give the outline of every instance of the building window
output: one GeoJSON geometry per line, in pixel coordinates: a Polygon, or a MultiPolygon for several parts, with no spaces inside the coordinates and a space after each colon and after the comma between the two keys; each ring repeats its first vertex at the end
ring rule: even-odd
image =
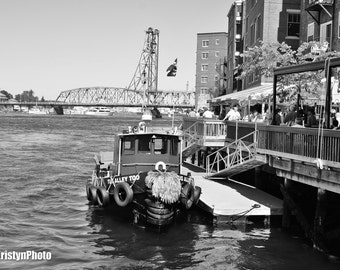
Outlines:
{"type": "Polygon", "coordinates": [[[331,21],[324,23],[320,25],[320,41],[321,43],[326,41],[329,45],[330,44],[332,36],[331,29],[332,31],[332,21],[331,21]]]}
{"type": "Polygon", "coordinates": [[[250,84],[254,82],[254,73],[252,73],[248,75],[248,84],[250,84]]]}
{"type": "Polygon", "coordinates": [[[309,25],[308,23],[307,34],[307,41],[309,42],[314,40],[314,23],[310,23],[309,25]]]}
{"type": "Polygon", "coordinates": [[[259,15],[256,20],[256,40],[260,39],[261,37],[261,15],[259,15]]]}
{"type": "Polygon", "coordinates": [[[208,52],[202,52],[201,57],[202,55],[202,59],[208,59],[208,52]]]}
{"type": "Polygon", "coordinates": [[[218,39],[215,40],[215,45],[219,45],[220,44],[220,40],[218,39]]]}
{"type": "Polygon", "coordinates": [[[201,67],[201,71],[207,71],[208,69],[208,64],[202,64],[201,67]]]}
{"type": "Polygon", "coordinates": [[[201,87],[200,90],[200,94],[203,95],[209,94],[208,93],[208,88],[206,87],[201,87]]]}
{"type": "Polygon", "coordinates": [[[250,28],[250,43],[252,46],[255,42],[255,24],[252,24],[250,28]]]}
{"type": "Polygon", "coordinates": [[[299,37],[300,23],[300,11],[294,12],[296,11],[289,13],[288,14],[288,19],[287,32],[287,36],[292,37],[299,37]]]}
{"type": "Polygon", "coordinates": [[[208,77],[206,76],[202,76],[201,79],[201,83],[207,83],[208,81],[208,77]]]}
{"type": "Polygon", "coordinates": [[[215,57],[219,57],[219,51],[215,51],[215,57]]]}
{"type": "Polygon", "coordinates": [[[209,45],[209,40],[202,40],[202,47],[208,47],[209,45]]]}

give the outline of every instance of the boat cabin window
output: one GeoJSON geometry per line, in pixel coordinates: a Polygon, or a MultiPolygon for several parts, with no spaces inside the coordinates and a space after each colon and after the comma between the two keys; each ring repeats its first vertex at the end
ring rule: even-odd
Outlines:
{"type": "Polygon", "coordinates": [[[171,138],[170,143],[170,155],[178,155],[178,149],[179,143],[178,138],[171,138]]]}
{"type": "Polygon", "coordinates": [[[171,136],[163,135],[156,135],[146,134],[148,135],[144,135],[136,137],[137,140],[138,138],[138,144],[137,149],[138,153],[143,153],[159,155],[166,154],[174,155],[178,155],[178,145],[179,141],[178,138],[172,138],[171,136]]]}
{"type": "Polygon", "coordinates": [[[147,152],[151,153],[151,136],[139,136],[138,139],[138,152],[147,152]]]}
{"type": "Polygon", "coordinates": [[[123,152],[124,154],[129,155],[134,155],[135,153],[135,143],[136,137],[134,136],[128,136],[130,137],[125,137],[123,140],[123,146],[122,144],[123,152]]]}
{"type": "Polygon", "coordinates": [[[154,154],[166,154],[167,152],[167,145],[168,141],[167,138],[153,138],[154,150],[154,154]]]}

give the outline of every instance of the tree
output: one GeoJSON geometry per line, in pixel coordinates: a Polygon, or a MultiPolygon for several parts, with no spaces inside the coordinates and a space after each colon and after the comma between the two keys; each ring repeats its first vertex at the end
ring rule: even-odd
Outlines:
{"type": "Polygon", "coordinates": [[[26,102],[35,102],[39,100],[39,98],[35,96],[34,97],[34,92],[32,89],[27,91],[27,90],[22,92],[22,93],[15,96],[15,98],[17,101],[26,102]]]}
{"type": "MultiPolygon", "coordinates": [[[[272,78],[274,69],[280,67],[306,63],[316,61],[324,60],[331,57],[336,57],[340,56],[340,53],[333,51],[319,50],[317,53],[312,49],[316,47],[319,48],[323,46],[318,42],[303,43],[295,52],[290,46],[283,42],[281,43],[277,42],[267,43],[261,42],[259,46],[254,46],[243,53],[244,63],[240,66],[241,72],[240,76],[237,77],[238,80],[244,79],[251,74],[260,74],[260,75],[268,78],[272,78]]],[[[301,96],[302,91],[307,95],[312,95],[317,98],[321,95],[319,90],[322,86],[322,79],[325,74],[321,71],[317,72],[303,72],[303,73],[281,76],[278,80],[277,90],[279,102],[285,102],[290,104],[299,103],[301,96]]]]}
{"type": "Polygon", "coordinates": [[[12,99],[13,97],[13,95],[9,93],[5,90],[1,90],[0,93],[4,94],[7,98],[8,99],[12,99]]]}

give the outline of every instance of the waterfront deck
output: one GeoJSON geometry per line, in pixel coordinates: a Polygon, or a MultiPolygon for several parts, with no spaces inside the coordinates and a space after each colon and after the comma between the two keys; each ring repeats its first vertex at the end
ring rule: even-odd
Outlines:
{"type": "Polygon", "coordinates": [[[182,169],[183,174],[191,173],[195,180],[195,184],[201,187],[202,191],[198,205],[201,209],[213,215],[217,222],[243,221],[251,216],[263,217],[278,216],[282,215],[283,204],[282,200],[274,197],[258,189],[232,180],[225,180],[219,182],[205,178],[206,174],[202,169],[200,172],[191,168],[191,166],[184,167],[182,169]]]}

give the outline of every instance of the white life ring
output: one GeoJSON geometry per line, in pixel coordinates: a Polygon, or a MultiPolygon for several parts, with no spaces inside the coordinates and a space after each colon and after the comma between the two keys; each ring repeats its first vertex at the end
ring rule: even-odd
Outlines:
{"type": "Polygon", "coordinates": [[[160,161],[155,164],[155,169],[159,171],[160,171],[159,166],[161,165],[163,170],[166,171],[166,164],[162,161],[160,161]]]}

